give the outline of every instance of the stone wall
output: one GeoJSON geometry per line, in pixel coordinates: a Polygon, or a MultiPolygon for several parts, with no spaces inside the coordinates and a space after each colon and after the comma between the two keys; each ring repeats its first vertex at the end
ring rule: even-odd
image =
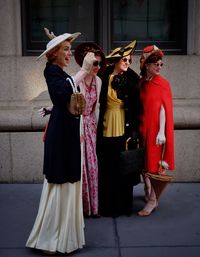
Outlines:
{"type": "MultiPolygon", "coordinates": [[[[49,118],[40,118],[38,114],[38,109],[42,106],[46,106],[50,104],[45,82],[43,76],[43,71],[45,64],[45,59],[37,62],[35,57],[23,57],[21,51],[21,33],[20,0],[0,0],[0,15],[5,18],[1,20],[0,29],[1,36],[0,47],[0,141],[0,182],[11,183],[20,182],[25,183],[42,182],[43,143],[42,139],[44,127],[49,118]],[[10,15],[3,15],[8,12],[10,15]]],[[[200,4],[198,0],[189,0],[188,21],[188,54],[183,56],[166,56],[164,62],[162,73],[170,82],[173,94],[175,129],[175,156],[176,164],[175,177],[176,181],[200,181],[200,78],[199,74],[200,60],[200,4]]],[[[76,72],[78,68],[72,56],[71,64],[66,71],[70,74],[76,72]]],[[[139,56],[135,56],[132,68],[139,73],[139,56]]]]}

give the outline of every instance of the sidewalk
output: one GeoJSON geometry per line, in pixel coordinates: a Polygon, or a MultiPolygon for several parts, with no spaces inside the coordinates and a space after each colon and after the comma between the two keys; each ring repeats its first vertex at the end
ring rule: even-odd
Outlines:
{"type": "MultiPolygon", "coordinates": [[[[72,255],[82,257],[200,257],[200,183],[172,183],[167,187],[160,200],[158,209],[149,217],[139,217],[136,213],[144,204],[143,197],[143,185],[141,184],[134,188],[134,210],[131,217],[107,218],[92,219],[92,218],[85,219],[85,227],[86,246],[81,250],[72,255]]],[[[37,213],[42,186],[41,184],[0,184],[0,257],[45,256],[41,252],[25,248],[25,243],[30,232],[37,213]]],[[[61,254],[56,256],[65,256],[61,254]]]]}

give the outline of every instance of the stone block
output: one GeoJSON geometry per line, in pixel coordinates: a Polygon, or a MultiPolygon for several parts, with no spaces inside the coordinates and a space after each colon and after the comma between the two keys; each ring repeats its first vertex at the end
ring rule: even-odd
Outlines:
{"type": "Polygon", "coordinates": [[[43,142],[42,138],[43,134],[42,132],[27,132],[25,133],[11,133],[12,154],[13,166],[13,181],[16,182],[20,182],[25,183],[23,182],[34,183],[41,182],[43,179],[43,150],[44,150],[43,146],[43,142]]]}
{"type": "Polygon", "coordinates": [[[175,173],[174,173],[176,181],[193,181],[195,182],[200,181],[200,131],[198,130],[179,130],[175,131],[175,173]]]}
{"type": "Polygon", "coordinates": [[[1,141],[0,148],[0,182],[12,182],[12,157],[10,153],[11,153],[10,135],[9,133],[0,133],[0,143],[1,141]]]}

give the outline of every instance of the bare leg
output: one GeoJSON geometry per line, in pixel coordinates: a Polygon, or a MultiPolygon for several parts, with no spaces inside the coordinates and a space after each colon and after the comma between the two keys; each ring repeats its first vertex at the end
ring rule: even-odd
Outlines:
{"type": "Polygon", "coordinates": [[[144,187],[145,197],[144,197],[146,202],[148,202],[149,198],[150,200],[151,188],[151,184],[150,180],[148,176],[147,177],[145,172],[142,173],[142,174],[144,185],[144,187]]]}
{"type": "Polygon", "coordinates": [[[152,212],[153,211],[154,211],[158,204],[156,197],[155,191],[154,190],[152,186],[151,187],[151,192],[148,200],[147,203],[144,208],[140,211],[138,213],[139,216],[149,216],[152,212]]]}

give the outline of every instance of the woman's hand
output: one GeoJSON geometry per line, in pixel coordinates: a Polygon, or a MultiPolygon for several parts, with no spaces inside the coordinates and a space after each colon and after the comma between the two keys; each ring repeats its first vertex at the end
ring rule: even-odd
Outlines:
{"type": "Polygon", "coordinates": [[[42,107],[42,108],[38,110],[38,112],[41,117],[45,117],[45,116],[50,114],[51,112],[53,107],[51,106],[47,107],[42,107]]]}
{"type": "Polygon", "coordinates": [[[93,66],[93,64],[96,60],[97,61],[93,52],[88,52],[84,58],[83,62],[82,67],[81,69],[85,71],[89,74],[93,66]]]}
{"type": "Polygon", "coordinates": [[[164,134],[159,131],[156,138],[156,144],[159,145],[165,144],[166,140],[166,138],[164,134]]]}

